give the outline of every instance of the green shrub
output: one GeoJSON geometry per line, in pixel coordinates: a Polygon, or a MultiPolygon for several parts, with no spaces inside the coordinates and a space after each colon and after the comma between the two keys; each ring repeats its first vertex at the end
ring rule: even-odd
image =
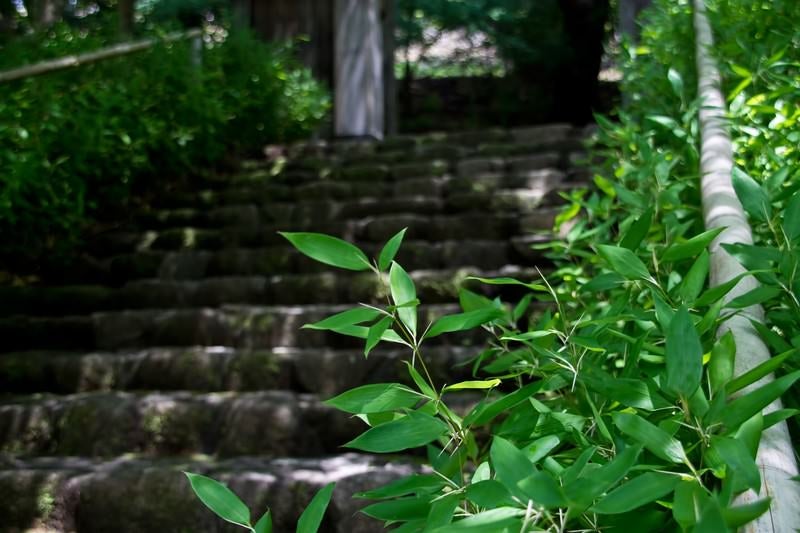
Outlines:
{"type": "MultiPolygon", "coordinates": [[[[308,135],[328,111],[328,95],[292,58],[289,50],[259,42],[252,34],[238,31],[220,43],[206,45],[201,71],[191,65],[189,43],[162,44],[151,50],[74,69],[0,85],[0,233],[8,236],[0,253],[8,265],[21,264],[52,250],[69,249],[86,221],[96,214],[124,207],[132,195],[183,175],[207,171],[233,156],[256,153],[265,143],[294,139],[308,135]]],[[[71,52],[81,51],[73,43],[81,39],[79,30],[69,31],[62,25],[46,41],[46,56],[59,56],[52,49],[71,52]]],[[[92,48],[98,41],[87,37],[85,47],[92,48]]]]}

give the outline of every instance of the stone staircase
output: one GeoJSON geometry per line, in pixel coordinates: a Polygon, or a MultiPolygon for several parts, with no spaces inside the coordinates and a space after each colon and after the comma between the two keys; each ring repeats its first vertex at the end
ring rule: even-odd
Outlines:
{"type": "MultiPolygon", "coordinates": [[[[343,452],[342,445],[363,430],[361,422],[325,406],[321,401],[358,384],[404,379],[402,350],[380,347],[365,360],[358,340],[299,328],[361,301],[373,301],[380,288],[373,275],[338,271],[300,256],[276,231],[320,231],[352,240],[372,255],[401,228],[409,228],[397,260],[413,275],[423,305],[420,320],[456,311],[458,287],[466,286],[490,296],[514,297],[513,289],[475,285],[467,275],[535,277],[535,268],[549,265],[531,245],[547,239],[562,191],[586,179],[572,164],[581,156],[583,131],[562,124],[532,128],[391,138],[383,142],[308,143],[292,147],[284,171],[272,176],[264,163],[251,163],[239,175],[203,180],[202,189],[165,195],[151,208],[89,243],[82,263],[50,271],[49,285],[0,288],[0,496],[0,531],[161,532],[237,531],[211,515],[191,494],[181,470],[203,473],[225,481],[258,514],[271,507],[277,531],[289,531],[312,494],[331,480],[338,484],[322,530],[341,533],[380,531],[382,525],[355,512],[364,503],[350,496],[419,468],[414,457],[388,458],[343,452]]],[[[469,374],[463,363],[480,350],[481,336],[467,334],[431,342],[427,356],[434,378],[441,384],[469,374]]]]}

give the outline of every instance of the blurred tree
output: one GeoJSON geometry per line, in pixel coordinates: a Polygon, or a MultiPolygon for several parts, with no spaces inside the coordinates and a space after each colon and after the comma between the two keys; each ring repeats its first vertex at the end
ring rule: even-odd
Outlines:
{"type": "MultiPolygon", "coordinates": [[[[398,41],[408,48],[415,44],[423,59],[428,50],[447,32],[462,30],[473,34],[482,33],[485,37],[484,46],[496,48],[501,58],[510,69],[524,84],[547,88],[562,117],[578,123],[591,120],[591,106],[595,99],[598,75],[605,37],[605,25],[609,15],[609,0],[399,0],[398,41]]],[[[408,91],[412,74],[411,64],[407,59],[405,72],[404,93],[408,91]]]]}

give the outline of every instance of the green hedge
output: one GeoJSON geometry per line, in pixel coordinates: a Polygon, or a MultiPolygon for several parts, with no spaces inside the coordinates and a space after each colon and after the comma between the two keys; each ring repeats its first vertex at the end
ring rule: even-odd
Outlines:
{"type": "MultiPolygon", "coordinates": [[[[87,66],[0,85],[0,232],[5,236],[0,254],[11,265],[24,263],[44,253],[69,247],[87,220],[100,211],[115,210],[127,203],[132,193],[149,189],[157,183],[209,169],[235,156],[255,152],[266,143],[305,137],[327,113],[329,98],[323,88],[292,60],[289,50],[263,43],[247,32],[238,32],[205,47],[200,71],[190,64],[189,42],[159,45],[148,51],[87,66]]],[[[56,56],[92,47],[97,41],[88,37],[82,47],[73,43],[81,37],[77,31],[53,30],[39,56],[56,56]],[[62,54],[52,53],[60,47],[62,54]]]]}

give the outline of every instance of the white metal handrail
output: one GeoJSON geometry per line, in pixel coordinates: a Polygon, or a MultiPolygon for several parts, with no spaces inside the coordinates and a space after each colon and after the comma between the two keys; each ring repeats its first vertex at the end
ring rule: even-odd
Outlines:
{"type": "MultiPolygon", "coordinates": [[[[698,93],[701,103],[699,114],[701,137],[701,194],[706,229],[726,228],[710,246],[710,283],[712,287],[725,283],[746,270],[720,246],[726,243],[753,243],[752,231],[732,184],[733,151],[726,118],[726,105],[721,89],[721,76],[711,52],[713,48],[713,36],[707,16],[704,0],[694,0],[694,22],[696,41],[696,59],[698,78],[698,93]]],[[[737,503],[746,504],[765,497],[773,498],[769,511],[742,529],[749,533],[788,533],[800,530],[800,484],[791,479],[799,474],[786,422],[780,422],[765,430],[762,435],[756,459],[762,478],[760,495],[748,490],[737,497],[737,503]]],[[[718,332],[718,337],[730,330],[736,343],[735,374],[741,375],[769,359],[771,354],[750,321],[763,322],[764,312],[760,305],[754,305],[727,319],[718,332]]],[[[757,287],[759,282],[752,276],[745,276],[726,297],[728,301],[757,287]]],[[[738,394],[744,394],[775,378],[771,374],[738,394]]],[[[770,412],[781,408],[781,400],[777,400],[764,410],[770,412]]]]}

